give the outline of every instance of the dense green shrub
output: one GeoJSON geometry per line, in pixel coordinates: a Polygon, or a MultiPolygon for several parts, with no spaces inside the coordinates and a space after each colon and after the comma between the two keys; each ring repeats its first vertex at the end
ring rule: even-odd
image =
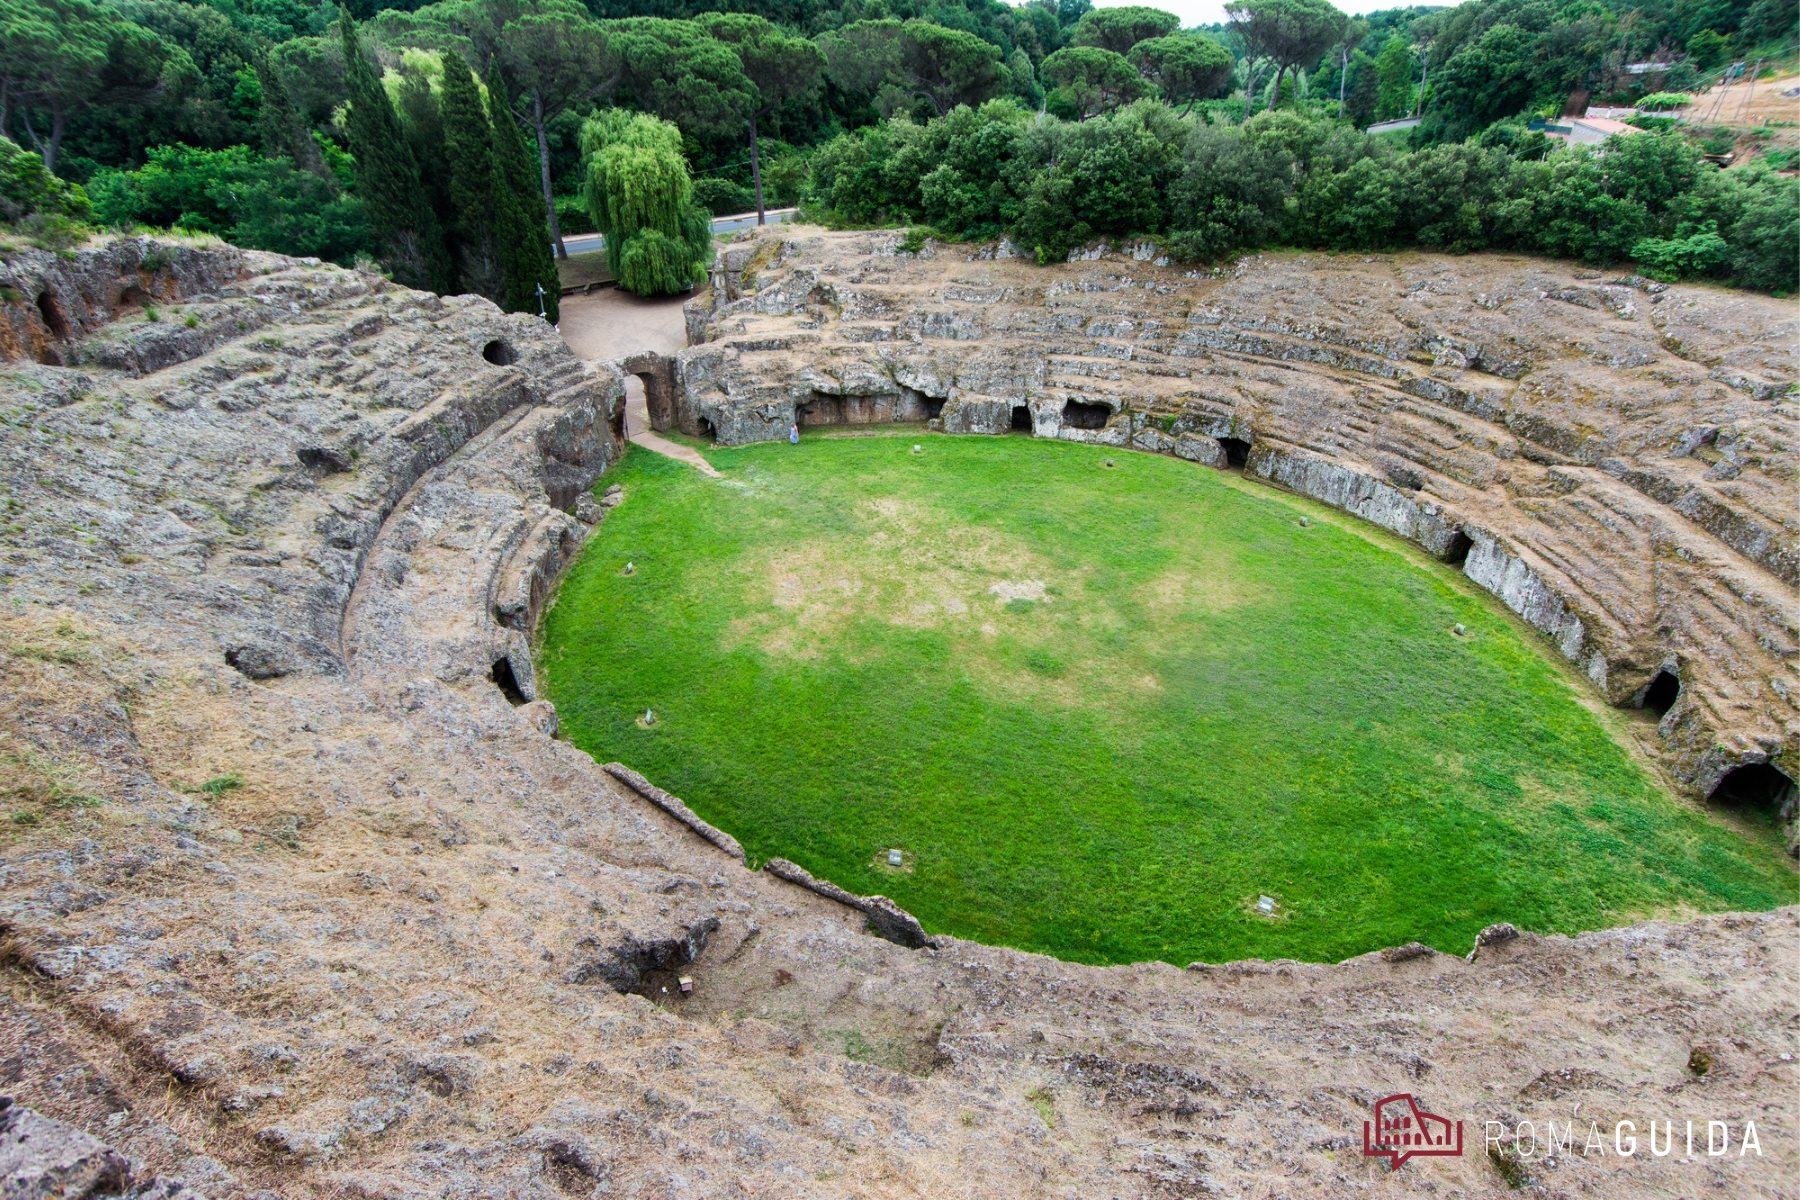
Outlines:
{"type": "Polygon", "coordinates": [[[1096,236],[1159,232],[1164,218],[1163,196],[1181,146],[1181,123],[1170,108],[1155,102],[1139,102],[1105,119],[1070,125],[1053,125],[1047,119],[1034,131],[1050,151],[1026,194],[1024,211],[1015,227],[1017,239],[1043,262],[1063,259],[1070,249],[1096,236]]]}
{"type": "Polygon", "coordinates": [[[1651,238],[1643,239],[1631,248],[1632,258],[1642,265],[1647,273],[1657,277],[1678,279],[1683,276],[1714,274],[1730,264],[1731,246],[1714,231],[1709,230],[1684,238],[1665,239],[1651,238]]]}
{"type": "Polygon", "coordinates": [[[754,197],[750,189],[730,180],[712,177],[695,180],[693,187],[693,197],[695,202],[716,216],[741,213],[752,210],[754,206],[754,197]]]}
{"type": "Polygon", "coordinates": [[[1242,249],[1281,245],[1368,249],[1414,245],[1460,253],[1489,248],[1524,250],[1607,264],[1636,260],[1662,276],[1704,275],[1776,292],[1796,291],[1800,269],[1800,185],[1760,166],[1727,174],[1703,160],[1698,147],[1680,133],[1624,135],[1598,148],[1557,148],[1519,121],[1493,123],[1479,137],[1407,151],[1337,120],[1290,109],[1259,113],[1243,125],[1213,124],[1203,115],[1183,119],[1165,105],[1145,100],[1079,123],[1027,112],[1008,100],[960,108],[924,125],[903,118],[840,136],[820,148],[813,161],[810,205],[823,219],[845,225],[919,221],[953,237],[1009,236],[1047,262],[1098,236],[1159,235],[1180,258],[1211,259],[1242,249]]]}
{"type": "Polygon", "coordinates": [[[88,195],[81,186],[67,183],[47,170],[41,155],[23,149],[4,135],[0,135],[0,221],[15,223],[33,216],[61,218],[73,221],[86,220],[91,211],[88,195]]]}
{"type": "Polygon", "coordinates": [[[560,230],[566,235],[588,234],[597,232],[584,200],[577,196],[556,196],[556,208],[560,230]]]}
{"type": "Polygon", "coordinates": [[[1800,256],[1800,223],[1795,214],[1800,211],[1800,180],[1760,171],[1744,185],[1740,214],[1731,227],[1731,280],[1739,285],[1779,293],[1791,293],[1797,290],[1795,275],[1800,256]]]}
{"type": "Polygon", "coordinates": [[[294,167],[289,158],[265,159],[243,145],[215,151],[179,145],[151,148],[147,165],[135,171],[103,171],[93,179],[90,190],[97,218],[108,226],[141,224],[214,233],[242,246],[298,256],[312,256],[349,265],[359,253],[372,253],[378,246],[368,218],[356,196],[342,193],[332,181],[294,167]]]}

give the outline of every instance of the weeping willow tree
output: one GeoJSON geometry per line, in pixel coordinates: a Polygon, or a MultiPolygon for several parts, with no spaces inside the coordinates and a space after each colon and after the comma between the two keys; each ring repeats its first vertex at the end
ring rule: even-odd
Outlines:
{"type": "Polygon", "coordinates": [[[589,213],[604,236],[611,271],[620,288],[641,295],[671,294],[704,282],[711,253],[710,219],[693,201],[691,179],[676,126],[657,117],[614,109],[601,111],[583,124],[581,141],[586,167],[585,201],[589,213]]]}

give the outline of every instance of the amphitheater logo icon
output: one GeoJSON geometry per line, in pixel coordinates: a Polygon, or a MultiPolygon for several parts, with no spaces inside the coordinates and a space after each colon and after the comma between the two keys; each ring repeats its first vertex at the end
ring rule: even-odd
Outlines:
{"type": "Polygon", "coordinates": [[[1388,1157],[1392,1169],[1398,1169],[1408,1158],[1433,1156],[1460,1157],[1463,1153],[1463,1123],[1423,1111],[1411,1094],[1396,1094],[1377,1101],[1373,1107],[1374,1121],[1364,1123],[1364,1157],[1388,1157]]]}

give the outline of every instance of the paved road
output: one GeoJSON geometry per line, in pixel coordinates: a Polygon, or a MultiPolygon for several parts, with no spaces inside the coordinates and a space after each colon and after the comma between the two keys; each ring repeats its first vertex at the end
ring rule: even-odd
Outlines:
{"type": "MultiPolygon", "coordinates": [[[[756,213],[751,213],[717,217],[711,222],[714,234],[738,231],[756,225],[756,213]]],[[[598,234],[581,234],[564,237],[564,246],[570,254],[602,249],[604,245],[604,238],[598,234]]],[[[797,214],[798,209],[765,210],[765,218],[768,223],[785,223],[793,220],[797,214]]]]}

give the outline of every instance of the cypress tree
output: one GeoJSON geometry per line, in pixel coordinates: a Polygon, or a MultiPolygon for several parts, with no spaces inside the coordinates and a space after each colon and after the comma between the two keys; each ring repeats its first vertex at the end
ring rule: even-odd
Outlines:
{"type": "Polygon", "coordinates": [[[537,313],[539,305],[538,286],[543,288],[542,302],[547,319],[554,324],[559,318],[560,280],[552,253],[544,203],[523,140],[511,113],[510,98],[503,76],[496,64],[491,68],[488,83],[489,112],[494,144],[494,169],[493,180],[496,239],[506,286],[502,306],[506,311],[537,313]]]}
{"type": "Polygon", "coordinates": [[[258,128],[264,156],[271,159],[289,157],[297,168],[325,175],[323,157],[318,147],[300,119],[267,51],[258,51],[253,65],[261,90],[261,102],[258,115],[258,128]]]}
{"type": "Polygon", "coordinates": [[[415,288],[447,291],[449,273],[440,230],[424,195],[419,169],[385,89],[362,49],[355,25],[347,10],[339,8],[350,106],[347,123],[349,139],[355,162],[358,193],[384,251],[385,260],[399,282],[415,288]]]}
{"type": "Polygon", "coordinates": [[[419,174],[425,202],[446,242],[445,284],[455,284],[455,230],[457,215],[451,203],[449,166],[444,124],[438,99],[432,90],[429,65],[412,51],[401,64],[397,87],[385,87],[394,80],[384,79],[384,90],[388,90],[419,174]]]}
{"type": "Polygon", "coordinates": [[[460,239],[460,265],[465,285],[498,303],[505,299],[505,281],[496,245],[494,213],[494,163],[492,130],[472,71],[460,54],[450,50],[444,54],[444,80],[441,104],[446,152],[450,170],[450,195],[460,239]]]}

